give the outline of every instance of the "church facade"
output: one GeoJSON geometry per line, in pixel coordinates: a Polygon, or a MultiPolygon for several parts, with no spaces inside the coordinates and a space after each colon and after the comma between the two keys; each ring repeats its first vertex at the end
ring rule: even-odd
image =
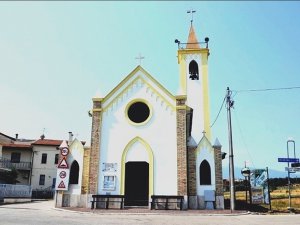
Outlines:
{"type": "MultiPolygon", "coordinates": [[[[185,48],[179,48],[178,54],[180,94],[175,96],[159,83],[156,79],[139,65],[110,92],[104,98],[93,98],[91,144],[88,154],[89,160],[80,160],[79,167],[86,168],[79,171],[86,171],[81,174],[83,182],[79,199],[86,195],[86,207],[90,207],[90,198],[93,194],[116,195],[125,195],[125,206],[150,206],[151,195],[177,195],[184,196],[184,208],[199,209],[211,208],[224,209],[224,203],[222,177],[222,167],[221,146],[217,139],[214,145],[211,144],[211,135],[209,114],[208,65],[209,48],[200,45],[198,41],[192,25],[185,48]]],[[[71,190],[67,194],[76,195],[71,190]]]]}

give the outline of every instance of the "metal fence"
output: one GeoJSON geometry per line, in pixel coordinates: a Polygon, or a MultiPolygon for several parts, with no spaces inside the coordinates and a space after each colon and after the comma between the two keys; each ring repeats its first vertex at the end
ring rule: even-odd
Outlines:
{"type": "Polygon", "coordinates": [[[32,194],[32,189],[30,185],[20,185],[4,184],[0,184],[0,198],[10,197],[21,198],[30,198],[32,194]]]}

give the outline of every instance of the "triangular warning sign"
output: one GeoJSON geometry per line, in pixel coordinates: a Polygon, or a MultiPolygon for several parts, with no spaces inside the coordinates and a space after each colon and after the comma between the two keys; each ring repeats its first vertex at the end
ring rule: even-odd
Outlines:
{"type": "Polygon", "coordinates": [[[63,181],[62,180],[58,186],[58,188],[65,188],[65,185],[63,181]]]}
{"type": "Polygon", "coordinates": [[[61,161],[58,166],[58,168],[68,168],[68,166],[65,156],[61,161]]]}

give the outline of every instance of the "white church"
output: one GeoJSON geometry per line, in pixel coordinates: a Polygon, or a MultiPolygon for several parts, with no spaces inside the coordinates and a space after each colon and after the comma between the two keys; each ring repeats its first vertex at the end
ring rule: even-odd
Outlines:
{"type": "MultiPolygon", "coordinates": [[[[137,206],[145,206],[150,208],[152,196],[183,196],[183,209],[224,209],[222,174],[222,167],[221,146],[218,140],[211,142],[208,64],[209,51],[207,43],[198,42],[192,23],[191,25],[186,46],[179,45],[178,54],[180,95],[173,95],[150,74],[139,65],[103,98],[93,98],[91,142],[91,149],[83,151],[75,150],[75,156],[70,157],[70,166],[76,160],[79,168],[75,175],[79,177],[77,184],[70,184],[68,191],[58,192],[56,205],[60,207],[64,204],[70,206],[91,207],[91,195],[125,195],[124,207],[137,206]],[[75,190],[72,185],[82,186],[75,190]],[[63,203],[67,199],[68,203],[63,203]]],[[[72,155],[72,147],[70,143],[70,155],[72,155]]],[[[74,176],[70,170],[70,177],[74,176]]]]}

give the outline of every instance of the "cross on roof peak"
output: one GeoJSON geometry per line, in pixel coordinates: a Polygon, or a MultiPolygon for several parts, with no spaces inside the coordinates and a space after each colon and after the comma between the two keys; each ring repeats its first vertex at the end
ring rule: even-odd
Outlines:
{"type": "Polygon", "coordinates": [[[140,54],[142,53],[139,53],[139,54],[135,59],[139,60],[139,65],[141,65],[141,62],[145,57],[140,54]]]}

